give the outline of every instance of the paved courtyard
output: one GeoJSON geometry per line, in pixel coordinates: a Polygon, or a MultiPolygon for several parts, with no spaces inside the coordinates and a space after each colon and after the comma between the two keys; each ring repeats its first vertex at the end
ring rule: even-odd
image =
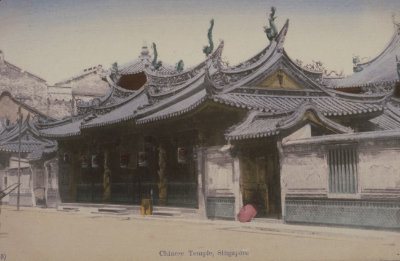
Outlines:
{"type": "Polygon", "coordinates": [[[142,217],[137,215],[123,216],[60,212],[50,209],[23,208],[18,213],[14,207],[2,206],[0,217],[0,260],[42,261],[73,260],[145,260],[259,260],[400,260],[400,233],[396,232],[325,227],[287,225],[278,223],[254,222],[243,224],[231,221],[188,220],[184,221],[168,217],[142,217]]]}

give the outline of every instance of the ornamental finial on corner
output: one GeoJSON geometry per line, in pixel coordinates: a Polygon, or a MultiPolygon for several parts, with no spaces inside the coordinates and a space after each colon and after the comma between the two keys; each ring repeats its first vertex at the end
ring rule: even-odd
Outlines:
{"type": "Polygon", "coordinates": [[[214,46],[214,44],[212,38],[212,32],[214,25],[214,19],[211,19],[210,24],[211,24],[209,29],[208,32],[208,37],[209,45],[204,47],[203,49],[203,53],[207,56],[212,53],[214,46]]]}
{"type": "Polygon", "coordinates": [[[272,6],[271,8],[271,12],[269,15],[269,19],[268,17],[270,27],[264,26],[264,32],[266,33],[267,37],[270,41],[275,40],[278,34],[276,27],[275,22],[276,17],[275,16],[276,8],[272,6]]]}

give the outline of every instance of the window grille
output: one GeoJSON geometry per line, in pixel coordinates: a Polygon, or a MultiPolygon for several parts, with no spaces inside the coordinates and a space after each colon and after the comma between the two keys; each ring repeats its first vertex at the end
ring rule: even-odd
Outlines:
{"type": "Polygon", "coordinates": [[[355,147],[338,147],[330,149],[328,153],[329,177],[329,191],[332,193],[356,193],[356,184],[357,162],[357,155],[355,147]]]}

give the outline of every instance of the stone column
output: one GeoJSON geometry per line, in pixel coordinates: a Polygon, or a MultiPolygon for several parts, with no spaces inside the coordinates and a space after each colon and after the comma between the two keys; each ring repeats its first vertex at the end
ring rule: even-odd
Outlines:
{"type": "Polygon", "coordinates": [[[197,161],[197,170],[196,168],[197,175],[198,189],[197,187],[198,201],[198,209],[199,209],[198,213],[200,218],[202,218],[207,219],[206,210],[205,189],[205,185],[204,164],[204,150],[201,148],[196,147],[197,161]]]}
{"type": "Polygon", "coordinates": [[[110,156],[109,149],[105,149],[104,154],[104,167],[103,182],[103,186],[104,190],[103,199],[104,203],[108,203],[110,199],[111,190],[110,187],[110,179],[111,175],[110,164],[110,156]]]}
{"type": "Polygon", "coordinates": [[[159,192],[159,205],[163,206],[164,205],[166,204],[167,192],[167,185],[168,183],[166,175],[166,151],[163,145],[160,145],[158,149],[158,164],[159,168],[158,172],[159,180],[158,186],[159,192]]]}

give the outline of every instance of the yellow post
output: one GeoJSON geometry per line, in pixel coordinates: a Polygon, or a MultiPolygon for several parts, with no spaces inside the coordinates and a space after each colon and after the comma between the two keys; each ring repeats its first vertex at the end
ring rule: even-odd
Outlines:
{"type": "Polygon", "coordinates": [[[104,167],[103,182],[103,186],[104,190],[103,199],[104,203],[108,203],[110,199],[111,190],[110,189],[110,180],[111,172],[110,167],[109,150],[107,149],[105,149],[104,154],[104,167]]]}
{"type": "Polygon", "coordinates": [[[159,205],[161,205],[162,206],[166,204],[167,192],[167,186],[166,167],[166,153],[165,149],[161,144],[159,147],[159,163],[158,161],[159,167],[158,173],[159,177],[159,181],[158,185],[159,193],[159,205]]]}

